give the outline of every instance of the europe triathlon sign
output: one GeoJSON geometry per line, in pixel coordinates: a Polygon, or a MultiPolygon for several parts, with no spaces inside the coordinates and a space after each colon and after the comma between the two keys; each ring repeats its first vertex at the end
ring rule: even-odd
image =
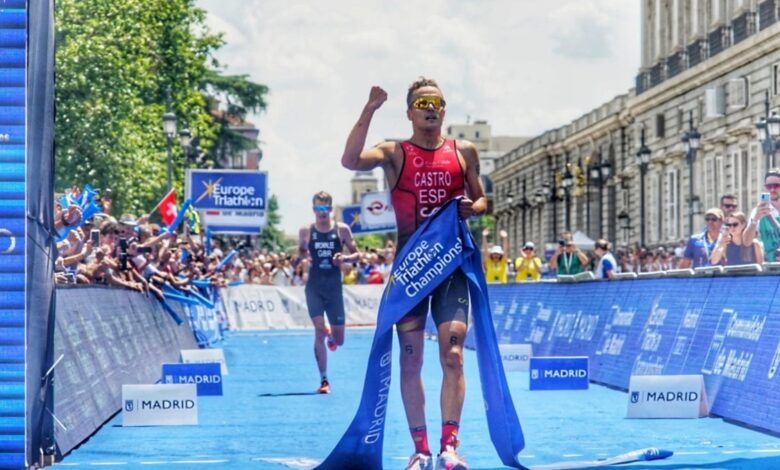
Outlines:
{"type": "Polygon", "coordinates": [[[210,229],[212,233],[230,233],[259,234],[266,224],[267,190],[267,173],[250,170],[189,170],[187,176],[186,196],[192,199],[192,206],[199,211],[202,224],[210,229]]]}

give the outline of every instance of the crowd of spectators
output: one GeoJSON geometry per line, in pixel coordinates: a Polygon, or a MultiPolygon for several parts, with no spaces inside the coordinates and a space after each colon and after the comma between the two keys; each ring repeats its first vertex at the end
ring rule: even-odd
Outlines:
{"type": "MultiPolygon", "coordinates": [[[[243,248],[227,263],[222,261],[228,256],[214,239],[213,249],[186,217],[180,233],[150,221],[149,213],[138,217],[128,214],[115,218],[111,213],[111,195],[90,194],[91,203],[100,210],[84,210],[85,195],[75,186],[55,201],[55,228],[60,235],[55,271],[55,283],[108,284],[154,294],[162,298],[164,285],[186,291],[194,280],[207,280],[210,285],[223,286],[233,282],[281,286],[304,286],[307,281],[309,260],[289,253],[243,248]]],[[[674,247],[660,245],[653,247],[620,247],[613,252],[610,241],[602,239],[593,242],[590,250],[580,249],[569,231],[562,233],[554,249],[538,254],[534,242],[526,241],[515,258],[510,256],[506,231],[500,230],[490,243],[490,230],[482,231],[482,253],[487,282],[492,283],[524,282],[590,271],[598,278],[610,279],[616,273],[648,273],[678,269],[721,265],[758,264],[776,259],[777,252],[765,253],[765,242],[780,246],[780,222],[770,223],[780,217],[773,204],[780,199],[780,171],[771,170],[767,176],[767,187],[772,193],[764,193],[760,202],[747,216],[741,211],[736,196],[727,194],[720,197],[720,206],[705,211],[704,227],[674,247]],[[772,229],[776,229],[778,236],[770,239],[772,229]]],[[[391,239],[383,248],[362,250],[358,262],[341,264],[343,284],[384,284],[390,273],[396,250],[391,239]]]]}
{"type": "MultiPolygon", "coordinates": [[[[266,249],[245,250],[233,263],[227,275],[229,281],[263,285],[288,286],[304,286],[308,279],[308,270],[309,260],[287,253],[272,252],[266,249]]],[[[369,284],[382,284],[386,282],[390,273],[395,253],[394,243],[389,239],[384,248],[376,249],[370,248],[360,252],[359,261],[353,263],[347,262],[341,264],[342,277],[344,285],[369,284]]]]}
{"type": "MultiPolygon", "coordinates": [[[[772,213],[770,201],[779,201],[770,193],[764,193],[757,207],[752,210],[750,218],[741,211],[736,196],[729,194],[720,197],[720,206],[708,209],[705,213],[703,227],[673,247],[660,245],[654,247],[624,246],[612,251],[612,244],[603,239],[592,241],[588,250],[579,248],[569,231],[562,233],[555,249],[537,256],[533,242],[525,242],[521,252],[514,259],[508,254],[507,232],[500,230],[491,247],[489,229],[482,232],[482,250],[487,281],[495,283],[536,281],[542,278],[551,278],[562,275],[574,275],[587,271],[592,271],[597,279],[608,279],[617,273],[648,273],[700,267],[757,264],[776,259],[765,252],[765,239],[775,242],[769,229],[776,228],[780,234],[780,222],[770,223],[774,217],[766,217],[772,213]],[[758,226],[760,217],[765,218],[763,235],[754,228],[752,234],[748,228],[758,226]]],[[[773,170],[768,173],[767,190],[780,193],[780,172],[773,170]],[[775,185],[773,178],[779,181],[775,185]]]]}
{"type": "Polygon", "coordinates": [[[55,227],[60,239],[57,243],[58,255],[55,262],[54,281],[58,284],[92,284],[118,286],[157,296],[162,300],[166,287],[181,292],[191,291],[194,281],[201,281],[201,285],[220,287],[226,285],[229,279],[227,272],[230,264],[221,262],[226,255],[217,245],[210,251],[204,242],[202,233],[194,235],[192,225],[188,219],[182,225],[180,234],[159,224],[150,222],[150,214],[136,217],[130,214],[124,214],[117,218],[111,214],[112,210],[110,195],[93,194],[87,203],[80,188],[74,187],[67,194],[59,195],[55,201],[55,227]]]}

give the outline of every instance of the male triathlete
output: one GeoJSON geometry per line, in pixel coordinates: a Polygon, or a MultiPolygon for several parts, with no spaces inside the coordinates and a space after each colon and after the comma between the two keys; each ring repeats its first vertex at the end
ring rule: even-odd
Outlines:
{"type": "Polygon", "coordinates": [[[332,196],[321,190],[312,199],[315,223],[301,228],[299,232],[299,253],[301,260],[310,257],[308,276],[305,293],[308,310],[315,328],[314,352],[320,375],[321,384],[318,393],[330,393],[330,386],[327,374],[327,353],[324,342],[332,352],[344,342],[345,315],[342,288],[341,263],[356,261],[360,256],[349,225],[331,220],[332,196]],[[349,255],[342,254],[344,245],[349,250],[349,255]],[[324,313],[328,316],[329,327],[325,322],[324,313]]]}
{"type": "MultiPolygon", "coordinates": [[[[441,206],[456,196],[465,196],[459,202],[459,214],[463,219],[486,212],[487,204],[479,174],[479,160],[477,148],[469,141],[445,139],[441,134],[446,104],[441,90],[435,80],[421,77],[410,85],[406,96],[407,118],[412,122],[413,136],[405,142],[386,142],[364,150],[369,125],[374,113],[387,100],[387,94],[382,88],[374,86],[358,120],[348,137],[342,163],[348,169],[365,171],[381,166],[384,170],[397,220],[399,253],[414,231],[441,206]]],[[[467,329],[469,302],[467,279],[459,269],[396,325],[401,351],[400,369],[402,398],[415,449],[406,469],[430,469],[433,463],[428,445],[424,405],[424,391],[421,375],[423,356],[424,329],[429,305],[438,331],[439,353],[443,374],[441,398],[442,430],[437,468],[447,470],[469,468],[455,450],[459,443],[457,438],[465,391],[463,371],[463,344],[467,329]]]]}

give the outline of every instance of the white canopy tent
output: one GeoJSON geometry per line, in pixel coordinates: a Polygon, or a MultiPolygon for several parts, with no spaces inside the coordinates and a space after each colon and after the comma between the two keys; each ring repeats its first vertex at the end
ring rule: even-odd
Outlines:
{"type": "Polygon", "coordinates": [[[577,230],[579,231],[575,231],[572,237],[578,248],[586,251],[595,249],[595,241],[587,236],[584,232],[577,230]]]}

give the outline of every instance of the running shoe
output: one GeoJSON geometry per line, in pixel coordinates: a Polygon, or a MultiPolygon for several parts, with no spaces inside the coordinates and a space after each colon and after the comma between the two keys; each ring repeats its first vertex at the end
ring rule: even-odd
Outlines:
{"type": "Polygon", "coordinates": [[[325,339],[326,345],[331,352],[335,352],[338,346],[331,334],[331,330],[330,327],[326,326],[326,337],[325,339]]]}
{"type": "Polygon", "coordinates": [[[330,393],[330,388],[328,380],[323,380],[318,390],[317,389],[317,393],[322,394],[326,394],[330,393]]]}
{"type": "Polygon", "coordinates": [[[411,456],[408,464],[405,469],[408,470],[433,470],[433,460],[429,454],[420,453],[416,453],[411,456]]]}
{"type": "Polygon", "coordinates": [[[469,468],[465,461],[460,457],[452,446],[447,446],[444,451],[440,453],[437,460],[436,469],[439,470],[468,470],[469,468]]]}

